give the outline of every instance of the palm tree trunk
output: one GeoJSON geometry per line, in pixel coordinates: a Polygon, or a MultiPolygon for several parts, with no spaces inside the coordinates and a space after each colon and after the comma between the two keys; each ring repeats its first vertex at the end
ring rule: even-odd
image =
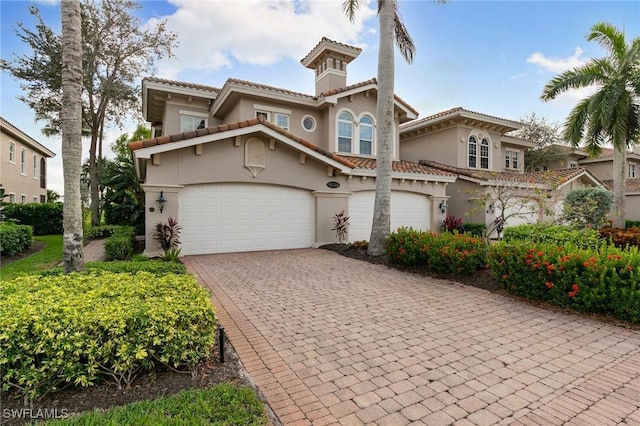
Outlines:
{"type": "Polygon", "coordinates": [[[614,147],[613,174],[613,226],[617,228],[625,228],[626,204],[626,198],[625,194],[626,190],[626,147],[623,142],[619,147],[614,147]]]}
{"type": "Polygon", "coordinates": [[[372,229],[368,249],[368,255],[383,255],[385,242],[390,230],[390,217],[391,201],[393,128],[395,124],[394,117],[394,14],[393,0],[380,0],[379,5],[379,30],[380,34],[378,66],[377,124],[377,152],[376,191],[372,229]]]}
{"type": "Polygon", "coordinates": [[[63,232],[63,255],[65,272],[78,271],[84,269],[83,237],[80,186],[82,146],[81,136],[82,128],[82,112],[81,108],[82,84],[82,57],[81,14],[80,5],[77,0],[62,0],[61,5],[62,35],[62,75],[63,107],[61,113],[62,149],[64,185],[63,232]]]}

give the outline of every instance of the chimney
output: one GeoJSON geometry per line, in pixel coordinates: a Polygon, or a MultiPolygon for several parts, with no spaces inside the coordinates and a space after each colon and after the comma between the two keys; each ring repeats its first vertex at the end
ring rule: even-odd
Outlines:
{"type": "Polygon", "coordinates": [[[331,90],[341,88],[347,86],[347,64],[356,58],[360,53],[362,49],[333,41],[324,37],[322,39],[306,57],[300,61],[307,68],[315,70],[315,95],[318,96],[331,90]]]}

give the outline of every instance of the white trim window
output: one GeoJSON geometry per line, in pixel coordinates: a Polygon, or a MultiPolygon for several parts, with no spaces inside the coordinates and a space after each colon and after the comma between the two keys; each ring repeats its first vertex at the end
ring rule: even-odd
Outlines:
{"type": "Polygon", "coordinates": [[[477,166],[477,140],[475,136],[471,135],[468,140],[468,167],[471,168],[476,168],[477,166]]]}
{"type": "Polygon", "coordinates": [[[339,114],[338,119],[338,135],[337,152],[352,153],[352,143],[353,139],[354,127],[353,117],[348,111],[344,111],[339,114]]]}
{"type": "Polygon", "coordinates": [[[275,124],[280,127],[286,129],[284,130],[289,130],[289,115],[285,114],[277,113],[275,113],[275,124]]]}
{"type": "Polygon", "coordinates": [[[519,164],[518,151],[506,150],[505,153],[505,168],[508,169],[517,169],[519,168],[519,164]]]}
{"type": "Polygon", "coordinates": [[[489,169],[489,141],[487,138],[483,138],[480,145],[480,168],[483,169],[489,169]]]}
{"type": "Polygon", "coordinates": [[[313,117],[309,115],[305,115],[302,119],[301,124],[304,130],[308,132],[313,132],[316,128],[316,121],[313,117]]]}
{"type": "Polygon", "coordinates": [[[571,161],[570,164],[570,168],[576,168],[578,167],[578,163],[575,161],[571,161]]]}
{"type": "Polygon", "coordinates": [[[374,134],[373,129],[373,119],[370,117],[365,115],[360,118],[358,133],[359,133],[359,153],[365,155],[373,155],[373,138],[374,134]]]}
{"type": "Polygon", "coordinates": [[[26,175],[26,150],[23,148],[21,148],[20,156],[21,172],[22,175],[26,175]]]}
{"type": "Polygon", "coordinates": [[[180,123],[181,133],[190,132],[199,129],[205,129],[208,125],[208,118],[200,115],[180,114],[180,123]]]}
{"type": "Polygon", "coordinates": [[[628,178],[635,178],[636,176],[636,165],[631,163],[628,166],[628,178]]]}
{"type": "Polygon", "coordinates": [[[27,196],[26,194],[22,194],[21,197],[21,202],[22,204],[26,204],[27,202],[27,196]]]}
{"type": "Polygon", "coordinates": [[[16,154],[15,152],[16,146],[14,142],[9,142],[9,156],[8,161],[11,163],[15,164],[15,158],[16,154]]]}
{"type": "Polygon", "coordinates": [[[33,198],[33,203],[38,203],[38,198],[39,197],[35,196],[33,198]]]}
{"type": "Polygon", "coordinates": [[[38,157],[35,153],[33,156],[33,177],[34,179],[38,179],[37,169],[38,165],[38,157]]]}
{"type": "Polygon", "coordinates": [[[256,110],[255,113],[255,117],[257,118],[261,118],[267,121],[270,121],[271,115],[269,111],[256,110]]]}
{"type": "Polygon", "coordinates": [[[16,194],[14,193],[9,193],[9,203],[10,203],[14,204],[16,200],[16,194]]]}

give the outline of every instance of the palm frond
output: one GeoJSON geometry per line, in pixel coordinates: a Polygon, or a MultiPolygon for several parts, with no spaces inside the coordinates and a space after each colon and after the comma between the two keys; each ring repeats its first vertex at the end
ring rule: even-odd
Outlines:
{"type": "Polygon", "coordinates": [[[578,148],[582,139],[583,134],[589,115],[589,110],[590,98],[586,98],[579,102],[570,113],[564,125],[563,134],[563,138],[570,143],[573,148],[578,148]]]}
{"type": "Polygon", "coordinates": [[[614,26],[606,22],[599,22],[591,27],[590,32],[586,36],[587,41],[595,41],[610,53],[616,60],[620,64],[627,55],[627,47],[623,33],[614,26]]]}
{"type": "Polygon", "coordinates": [[[553,99],[562,93],[572,89],[577,89],[587,87],[594,85],[601,84],[607,80],[607,76],[612,69],[611,64],[607,64],[607,61],[597,60],[593,60],[586,64],[566,71],[555,77],[544,86],[541,98],[545,102],[553,99]]]}
{"type": "Polygon", "coordinates": [[[395,41],[402,55],[409,64],[412,63],[415,52],[415,45],[402,20],[399,10],[399,3],[396,1],[393,2],[394,12],[394,31],[395,41]]]}
{"type": "Polygon", "coordinates": [[[343,11],[351,23],[355,22],[356,13],[360,8],[362,4],[361,0],[344,0],[342,5],[343,11]]]}

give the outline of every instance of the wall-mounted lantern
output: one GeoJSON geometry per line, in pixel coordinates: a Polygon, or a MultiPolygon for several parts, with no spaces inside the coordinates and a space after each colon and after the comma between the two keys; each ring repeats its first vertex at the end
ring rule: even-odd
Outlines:
{"type": "Polygon", "coordinates": [[[495,202],[492,201],[489,205],[488,207],[490,212],[493,214],[495,213],[496,207],[495,202]]]}
{"type": "Polygon", "coordinates": [[[162,213],[164,208],[165,203],[166,205],[167,199],[164,197],[163,192],[161,190],[159,198],[156,200],[158,204],[158,206],[160,213],[162,213]]]}
{"type": "Polygon", "coordinates": [[[439,207],[440,210],[442,214],[445,214],[447,209],[447,207],[446,200],[445,202],[444,200],[440,202],[439,207]]]}

